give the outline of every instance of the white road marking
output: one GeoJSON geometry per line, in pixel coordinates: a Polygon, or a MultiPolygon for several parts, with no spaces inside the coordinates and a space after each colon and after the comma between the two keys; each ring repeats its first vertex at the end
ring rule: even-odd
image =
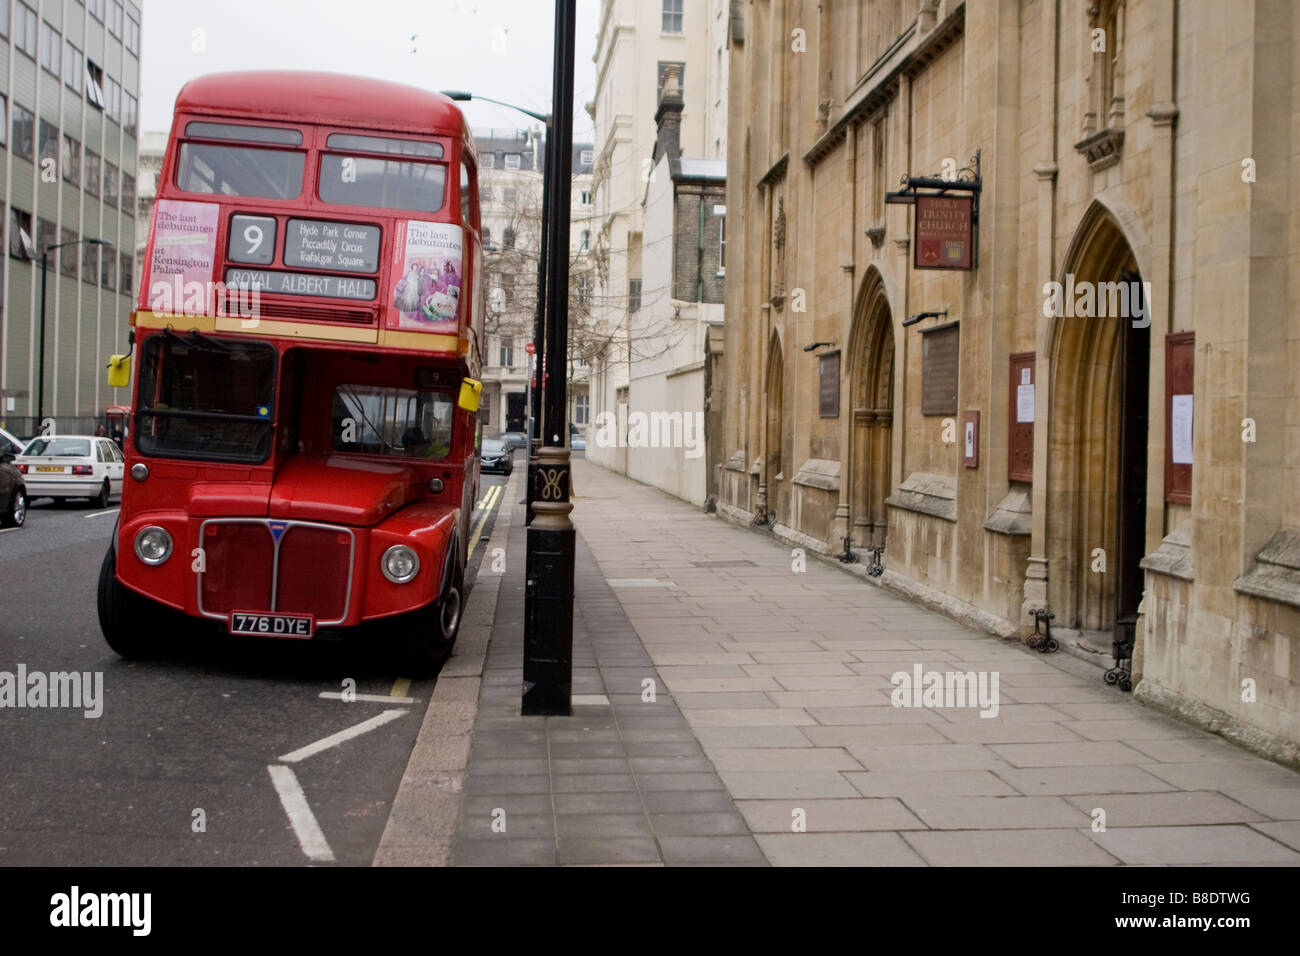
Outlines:
{"type": "Polygon", "coordinates": [[[120,507],[103,511],[82,515],[86,519],[98,517],[111,514],[116,514],[120,509],[120,507]]]}
{"type": "Polygon", "coordinates": [[[307,802],[304,792],[291,768],[277,765],[268,765],[268,770],[280,800],[302,849],[306,856],[313,861],[333,862],[335,858],[318,823],[307,802]]]}
{"type": "Polygon", "coordinates": [[[385,711],[359,724],[336,733],[278,758],[282,762],[295,763],[366,733],[404,715],[409,711],[395,709],[385,711]]]}
{"type": "MultiPolygon", "coordinates": [[[[366,694],[352,694],[349,699],[354,701],[395,704],[408,704],[417,703],[419,699],[406,696],[397,696],[366,694]]],[[[320,692],[319,699],[344,700],[344,695],[340,692],[320,692]]]]}

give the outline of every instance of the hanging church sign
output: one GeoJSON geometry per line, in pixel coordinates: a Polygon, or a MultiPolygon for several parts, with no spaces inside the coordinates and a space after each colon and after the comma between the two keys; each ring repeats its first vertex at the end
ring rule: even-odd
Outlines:
{"type": "Polygon", "coordinates": [[[972,196],[918,194],[915,198],[914,265],[915,269],[972,270],[973,235],[972,196]]]}

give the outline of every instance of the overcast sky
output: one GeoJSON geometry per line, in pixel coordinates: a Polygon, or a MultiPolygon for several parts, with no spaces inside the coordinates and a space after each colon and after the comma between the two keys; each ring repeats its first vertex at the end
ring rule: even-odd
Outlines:
{"type": "MultiPolygon", "coordinates": [[[[307,69],[356,74],[402,82],[432,90],[461,89],[542,112],[551,112],[551,97],[554,3],[547,0],[143,0],[141,123],[143,131],[167,131],[175,98],[184,82],[207,73],[248,69],[307,69]]],[[[595,95],[594,55],[600,0],[579,0],[576,31],[574,140],[590,143],[593,129],[583,106],[595,95]]],[[[471,127],[526,128],[533,123],[526,116],[485,103],[462,103],[471,127]]]]}

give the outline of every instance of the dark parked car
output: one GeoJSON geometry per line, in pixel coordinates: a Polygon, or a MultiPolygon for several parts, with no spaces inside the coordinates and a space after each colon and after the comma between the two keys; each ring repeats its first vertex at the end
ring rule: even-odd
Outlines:
{"type": "Polygon", "coordinates": [[[508,431],[494,437],[505,442],[511,449],[528,448],[528,438],[526,433],[522,431],[508,431]]]}
{"type": "Polygon", "coordinates": [[[28,500],[26,485],[22,475],[13,463],[17,448],[4,437],[0,437],[0,527],[10,528],[21,527],[25,521],[28,500]]]}
{"type": "Polygon", "coordinates": [[[512,473],[513,467],[513,449],[509,447],[505,441],[501,439],[485,438],[482,443],[481,460],[481,471],[508,475],[512,473]]]}

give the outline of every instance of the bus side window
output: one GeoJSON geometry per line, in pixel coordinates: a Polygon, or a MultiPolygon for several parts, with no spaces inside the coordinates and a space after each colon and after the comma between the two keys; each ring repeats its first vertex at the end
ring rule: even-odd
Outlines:
{"type": "Polygon", "coordinates": [[[466,226],[477,230],[479,225],[477,189],[472,188],[469,167],[462,161],[460,167],[460,196],[462,223],[466,226]]]}

